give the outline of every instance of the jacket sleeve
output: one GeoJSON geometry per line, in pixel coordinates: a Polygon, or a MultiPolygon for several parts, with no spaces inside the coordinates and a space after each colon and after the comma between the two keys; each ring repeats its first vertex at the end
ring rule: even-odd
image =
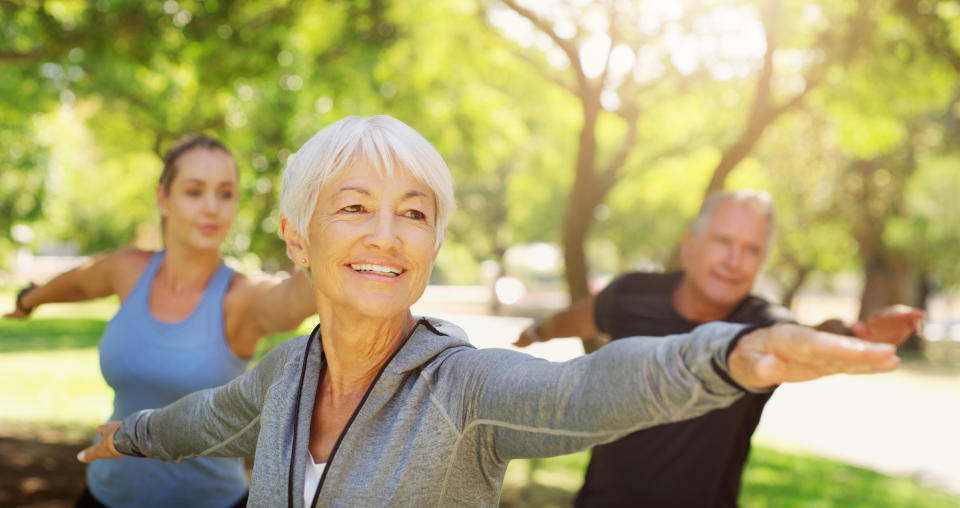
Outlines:
{"type": "Polygon", "coordinates": [[[591,354],[561,363],[550,362],[521,353],[496,349],[467,351],[455,354],[444,361],[445,378],[457,380],[435,384],[462,432],[479,431],[481,448],[487,449],[498,460],[526,457],[544,457],[569,453],[613,440],[646,427],[693,418],[711,410],[729,406],[746,391],[734,383],[727,372],[727,351],[735,339],[752,328],[728,323],[708,323],[697,328],[690,333],[660,338],[629,338],[612,342],[591,354]]]}
{"type": "Polygon", "coordinates": [[[114,447],[123,454],[175,462],[199,456],[230,457],[253,456],[260,429],[260,412],[272,379],[288,359],[285,354],[289,349],[281,346],[275,348],[252,369],[224,385],[191,393],[163,408],[143,410],[126,417],[114,437],[114,447]]]}

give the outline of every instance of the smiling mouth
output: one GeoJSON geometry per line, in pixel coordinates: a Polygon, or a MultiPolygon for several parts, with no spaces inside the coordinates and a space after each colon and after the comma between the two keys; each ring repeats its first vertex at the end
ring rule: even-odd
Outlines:
{"type": "Polygon", "coordinates": [[[390,277],[396,277],[402,274],[406,270],[390,266],[371,264],[349,264],[348,266],[353,270],[359,273],[367,273],[390,277]]]}
{"type": "Polygon", "coordinates": [[[714,278],[719,280],[724,283],[731,285],[735,285],[740,283],[740,279],[733,279],[714,273],[712,275],[714,278]]]}

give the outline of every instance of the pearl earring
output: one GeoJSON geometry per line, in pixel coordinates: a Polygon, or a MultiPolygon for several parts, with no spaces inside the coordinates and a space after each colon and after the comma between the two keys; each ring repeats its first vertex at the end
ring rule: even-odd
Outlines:
{"type": "Polygon", "coordinates": [[[308,262],[307,261],[307,259],[305,258],[301,258],[301,262],[304,263],[308,262]]]}

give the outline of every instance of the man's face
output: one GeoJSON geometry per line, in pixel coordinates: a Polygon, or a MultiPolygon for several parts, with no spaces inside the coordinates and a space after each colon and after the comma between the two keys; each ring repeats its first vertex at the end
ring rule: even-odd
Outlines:
{"type": "Polygon", "coordinates": [[[708,225],[698,238],[688,233],[683,242],[682,259],[687,278],[697,295],[707,303],[726,308],[736,305],[750,294],[756,276],[766,257],[767,238],[770,226],[764,215],[748,204],[733,202],[722,202],[714,209],[708,225]]]}

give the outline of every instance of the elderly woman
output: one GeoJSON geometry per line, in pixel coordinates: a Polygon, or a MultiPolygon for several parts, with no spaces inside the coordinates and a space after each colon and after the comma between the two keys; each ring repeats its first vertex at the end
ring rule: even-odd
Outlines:
{"type": "Polygon", "coordinates": [[[476,350],[458,327],[438,319],[412,317],[409,307],[422,295],[454,204],[451,177],[441,157],[423,137],[397,119],[348,117],[320,131],[300,149],[285,170],[281,204],[283,233],[292,260],[311,274],[320,324],[311,334],[278,345],[251,371],[222,387],[193,393],[160,410],[145,410],[97,429],[105,439],[80,453],[82,462],[128,454],[172,461],[198,456],[256,456],[249,501],[253,506],[495,506],[509,459],[565,454],[617,438],[641,428],[692,417],[730,404],[746,391],[835,373],[891,370],[899,363],[892,346],[825,334],[791,324],[756,330],[725,323],[706,324],[689,334],[658,340],[620,340],[590,355],[557,364],[508,350],[476,350]]]}

